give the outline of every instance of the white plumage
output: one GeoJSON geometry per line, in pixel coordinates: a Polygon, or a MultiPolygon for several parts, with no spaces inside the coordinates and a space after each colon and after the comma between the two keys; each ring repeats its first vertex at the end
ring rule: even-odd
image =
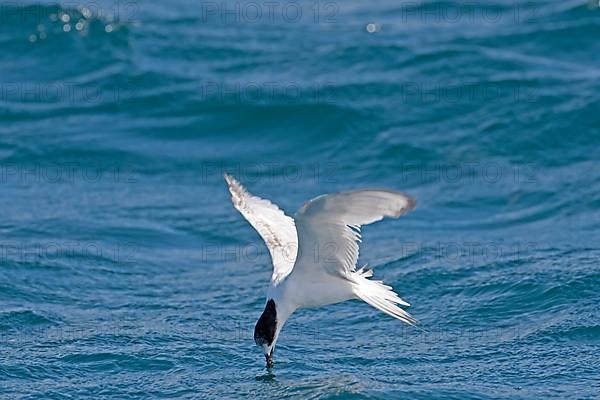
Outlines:
{"type": "Polygon", "coordinates": [[[273,263],[273,273],[266,300],[273,299],[276,306],[276,325],[274,341],[262,345],[268,363],[279,333],[285,322],[296,309],[306,307],[316,307],[352,299],[361,299],[382,312],[409,324],[415,324],[415,319],[399,306],[410,306],[396,294],[391,287],[380,281],[372,280],[372,271],[362,268],[357,271],[356,266],[361,238],[360,226],[379,221],[385,217],[397,218],[415,207],[415,200],[402,193],[384,190],[359,190],[319,196],[305,203],[292,219],[271,202],[252,195],[235,179],[226,174],[225,178],[232,196],[233,204],[258,232],[268,247],[273,263]]]}

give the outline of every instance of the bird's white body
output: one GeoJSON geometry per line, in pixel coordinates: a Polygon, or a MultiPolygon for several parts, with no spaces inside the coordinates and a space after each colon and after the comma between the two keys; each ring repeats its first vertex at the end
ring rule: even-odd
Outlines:
{"type": "Polygon", "coordinates": [[[296,214],[294,219],[286,215],[271,202],[249,194],[235,179],[225,174],[234,205],[258,232],[267,245],[273,262],[273,273],[267,294],[267,305],[255,329],[255,340],[263,349],[269,365],[275,343],[283,326],[291,314],[298,308],[317,307],[353,299],[360,299],[391,316],[412,325],[416,321],[398,305],[409,306],[388,286],[379,281],[372,280],[372,270],[356,269],[360,239],[360,226],[378,221],[385,217],[398,217],[415,207],[414,199],[401,193],[383,190],[360,190],[320,196],[305,203],[296,214]]]}
{"type": "Polygon", "coordinates": [[[277,285],[269,288],[266,297],[275,299],[277,304],[286,305],[286,308],[292,309],[317,307],[337,303],[344,301],[358,298],[354,291],[352,282],[346,279],[328,274],[320,274],[310,275],[292,272],[277,285]]]}

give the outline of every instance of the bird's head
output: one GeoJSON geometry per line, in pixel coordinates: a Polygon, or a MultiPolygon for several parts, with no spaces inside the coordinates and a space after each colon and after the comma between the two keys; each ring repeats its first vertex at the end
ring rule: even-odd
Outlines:
{"type": "Polygon", "coordinates": [[[262,314],[257,322],[254,332],[254,338],[255,342],[262,350],[266,360],[267,368],[273,368],[273,353],[275,344],[280,330],[285,321],[280,321],[278,317],[276,302],[272,299],[269,299],[262,314]]]}

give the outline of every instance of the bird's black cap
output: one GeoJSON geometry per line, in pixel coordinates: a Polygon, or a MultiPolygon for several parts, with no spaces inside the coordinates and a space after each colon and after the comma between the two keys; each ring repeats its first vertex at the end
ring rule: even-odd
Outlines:
{"type": "Polygon", "coordinates": [[[265,345],[271,346],[274,341],[277,321],[275,303],[273,299],[269,299],[262,314],[259,319],[255,327],[254,336],[255,343],[259,346],[265,345]]]}

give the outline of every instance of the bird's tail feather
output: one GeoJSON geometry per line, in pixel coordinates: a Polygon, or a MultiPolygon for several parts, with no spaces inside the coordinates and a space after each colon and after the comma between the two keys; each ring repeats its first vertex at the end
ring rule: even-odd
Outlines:
{"type": "Polygon", "coordinates": [[[353,274],[356,282],[355,291],[358,297],[375,308],[393,317],[414,326],[417,322],[410,314],[397,305],[410,306],[410,304],[401,299],[393,290],[392,287],[386,285],[381,281],[367,279],[372,276],[372,270],[367,270],[364,266],[353,274]]]}

